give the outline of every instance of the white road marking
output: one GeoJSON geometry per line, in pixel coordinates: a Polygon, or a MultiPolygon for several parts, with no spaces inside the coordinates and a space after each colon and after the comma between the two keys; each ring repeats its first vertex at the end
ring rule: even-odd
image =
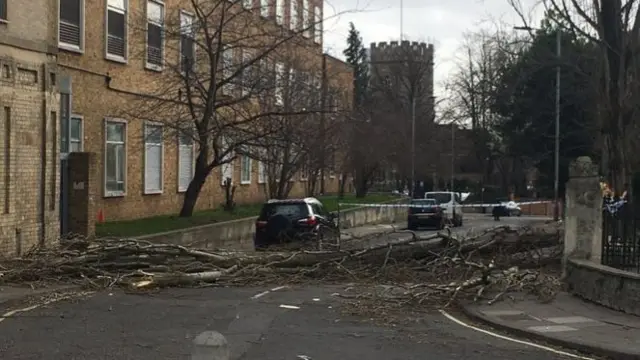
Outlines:
{"type": "Polygon", "coordinates": [[[443,310],[439,310],[442,315],[453,322],[461,326],[477,331],[486,335],[492,336],[504,340],[509,341],[520,344],[533,347],[553,353],[576,359],[587,360],[597,360],[594,358],[586,357],[559,350],[546,346],[526,341],[513,338],[495,333],[466,323],[456,318],[443,310]]]}
{"type": "Polygon", "coordinates": [[[297,306],[289,305],[282,304],[278,307],[282,308],[291,309],[299,309],[301,308],[297,306]]]}
{"type": "Polygon", "coordinates": [[[44,306],[64,300],[83,296],[87,296],[92,294],[95,292],[82,292],[78,293],[74,293],[69,295],[61,296],[62,297],[47,300],[41,303],[30,306],[23,308],[12,310],[0,316],[0,322],[19,313],[28,312],[36,309],[40,307],[44,306]]]}
{"type": "Polygon", "coordinates": [[[252,296],[251,299],[255,300],[270,293],[288,288],[290,286],[277,286],[279,287],[275,287],[269,290],[266,290],[262,292],[252,296]]]}

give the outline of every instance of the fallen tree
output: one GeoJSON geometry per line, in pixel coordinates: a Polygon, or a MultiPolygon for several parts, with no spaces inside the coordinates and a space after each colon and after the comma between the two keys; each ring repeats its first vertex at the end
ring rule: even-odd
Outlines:
{"type": "Polygon", "coordinates": [[[501,295],[512,289],[534,288],[550,281],[541,281],[539,269],[558,262],[561,252],[561,235],[556,224],[532,228],[513,228],[501,226],[470,236],[454,235],[447,230],[421,239],[414,232],[405,231],[409,236],[405,240],[357,249],[336,251],[298,251],[252,252],[210,251],[169,244],[158,244],[132,239],[71,240],[54,249],[36,248],[21,258],[6,260],[0,268],[0,283],[51,282],[68,282],[82,284],[92,288],[119,287],[134,289],[214,284],[247,284],[269,282],[335,281],[339,280],[399,284],[404,284],[404,301],[422,302],[426,299],[445,299],[449,302],[466,292],[478,297],[492,290],[501,295]]]}

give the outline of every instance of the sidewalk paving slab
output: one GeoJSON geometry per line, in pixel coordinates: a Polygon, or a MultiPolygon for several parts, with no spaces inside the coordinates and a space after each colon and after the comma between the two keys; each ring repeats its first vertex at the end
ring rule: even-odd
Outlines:
{"type": "Polygon", "coordinates": [[[469,318],[515,335],[552,344],[558,346],[574,349],[590,355],[613,358],[617,360],[640,359],[640,317],[608,309],[582,300],[567,293],[560,293],[553,302],[544,304],[532,296],[519,300],[503,300],[492,305],[473,303],[462,306],[463,311],[469,318]]]}

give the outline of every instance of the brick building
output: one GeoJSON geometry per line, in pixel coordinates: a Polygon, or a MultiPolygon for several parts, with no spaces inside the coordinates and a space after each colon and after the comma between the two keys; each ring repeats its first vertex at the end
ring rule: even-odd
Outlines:
{"type": "Polygon", "coordinates": [[[34,0],[27,5],[0,0],[0,148],[0,192],[1,196],[0,235],[0,255],[17,255],[37,244],[49,244],[59,237],[59,215],[58,194],[59,184],[57,131],[58,127],[59,99],[57,88],[56,54],[54,24],[57,11],[55,2],[48,0],[34,0]]]}
{"type": "MultiPolygon", "coordinates": [[[[180,29],[194,22],[193,10],[187,0],[60,0],[59,17],[56,22],[58,30],[59,67],[72,81],[72,115],[65,126],[68,145],[62,153],[86,152],[95,154],[94,165],[88,164],[87,185],[92,190],[87,192],[93,204],[87,211],[93,216],[109,221],[176,213],[180,210],[186,189],[193,175],[197,146],[193,140],[177,135],[168,136],[170,125],[148,121],[154,114],[142,118],[122,112],[132,104],[148,96],[149,89],[173,77],[168,63],[179,64],[198,58],[192,38],[181,32],[178,40],[167,35],[170,24],[180,24],[180,29]]],[[[288,50],[297,49],[318,64],[322,58],[322,0],[249,0],[236,3],[233,11],[246,11],[241,16],[255,24],[276,29],[282,33],[305,26],[288,50]]],[[[223,201],[222,178],[231,177],[237,186],[235,198],[237,203],[257,202],[265,198],[263,168],[259,162],[240,156],[230,164],[214,169],[202,189],[195,210],[217,208],[223,201]]],[[[243,61],[243,52],[225,52],[222,61],[243,61]]],[[[291,196],[303,195],[305,186],[297,177],[291,196]]],[[[335,191],[338,182],[335,177],[327,180],[327,191],[335,191]]],[[[276,65],[272,70],[276,77],[281,69],[276,65]]],[[[343,84],[345,88],[351,87],[351,82],[343,84]]],[[[180,89],[169,89],[181,95],[180,89]]],[[[227,96],[239,96],[239,91],[227,96]]]]}

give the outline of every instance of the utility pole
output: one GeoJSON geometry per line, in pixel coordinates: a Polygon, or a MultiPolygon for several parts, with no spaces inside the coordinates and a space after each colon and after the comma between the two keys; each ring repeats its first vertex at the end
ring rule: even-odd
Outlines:
{"type": "Polygon", "coordinates": [[[324,53],[322,57],[321,82],[321,97],[320,101],[321,105],[320,120],[321,133],[320,150],[320,193],[323,194],[325,193],[325,177],[326,157],[326,153],[325,149],[326,145],[326,131],[325,116],[326,108],[327,86],[327,71],[326,56],[324,53]]]}
{"type": "Polygon", "coordinates": [[[556,83],[555,116],[555,147],[554,152],[555,156],[554,181],[554,221],[559,221],[559,168],[560,124],[560,111],[561,71],[560,65],[561,53],[561,31],[558,27],[556,31],[556,54],[558,62],[556,68],[556,83]]]}
{"type": "Polygon", "coordinates": [[[411,174],[410,193],[412,198],[415,197],[415,185],[416,181],[415,168],[415,133],[416,111],[416,105],[415,94],[412,94],[412,105],[411,103],[412,108],[411,113],[411,174]]]}
{"type": "MultiPolygon", "coordinates": [[[[556,31],[556,55],[557,59],[556,72],[555,116],[554,155],[554,221],[559,221],[559,163],[560,141],[560,116],[561,110],[560,106],[561,86],[561,48],[561,30],[559,27],[556,31]]],[[[529,27],[514,27],[514,30],[524,30],[530,32],[537,29],[529,27]]]]}
{"type": "Polygon", "coordinates": [[[404,40],[403,39],[403,0],[400,0],[400,41],[404,40]]]}

